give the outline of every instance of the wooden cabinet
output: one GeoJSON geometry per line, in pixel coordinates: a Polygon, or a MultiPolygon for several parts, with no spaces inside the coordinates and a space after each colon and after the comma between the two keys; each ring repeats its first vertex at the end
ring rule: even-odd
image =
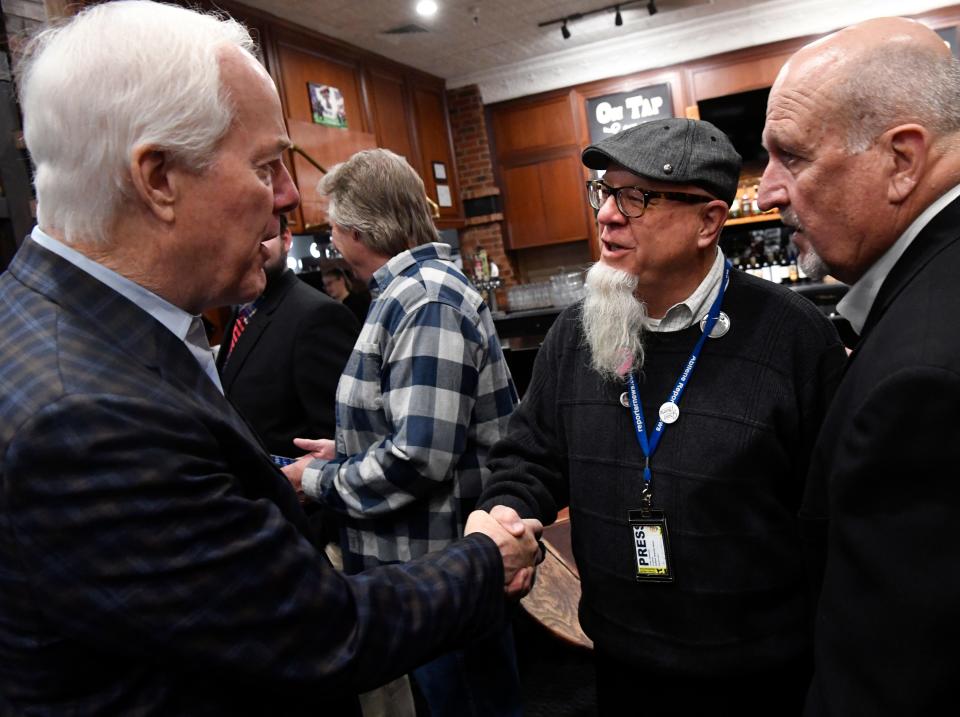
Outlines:
{"type": "Polygon", "coordinates": [[[561,146],[578,144],[578,138],[568,96],[562,95],[540,102],[504,106],[492,112],[492,122],[498,158],[507,159],[516,154],[534,151],[542,151],[561,146]]]}
{"type": "Polygon", "coordinates": [[[590,238],[590,215],[584,211],[585,200],[584,177],[578,153],[535,163],[506,168],[502,172],[505,216],[508,248],[518,249],[583,240],[590,238]]]}
{"type": "Polygon", "coordinates": [[[565,91],[531,102],[513,102],[491,109],[491,123],[500,170],[499,174],[507,233],[507,248],[520,249],[585,240],[591,237],[591,212],[585,199],[584,172],[580,160],[580,126],[577,114],[572,111],[574,97],[565,91]]]}

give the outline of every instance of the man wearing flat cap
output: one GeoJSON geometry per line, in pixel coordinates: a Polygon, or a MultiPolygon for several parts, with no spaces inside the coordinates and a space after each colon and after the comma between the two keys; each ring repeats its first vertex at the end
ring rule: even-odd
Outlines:
{"type": "Polygon", "coordinates": [[[729,268],[717,240],[736,192],[741,160],[726,136],[709,123],[681,118],[644,123],[586,148],[581,161],[604,176],[586,183],[589,201],[597,211],[602,256],[588,273],[586,299],[561,313],[538,354],[530,387],[488,463],[492,474],[479,503],[486,508],[502,504],[549,524],[563,506],[570,508],[573,549],[582,582],[580,624],[595,643],[599,713],[621,715],[624,703],[651,714],[799,714],[810,675],[810,607],[797,518],[810,451],[846,355],[834,330],[813,304],[785,288],[729,268]]]}

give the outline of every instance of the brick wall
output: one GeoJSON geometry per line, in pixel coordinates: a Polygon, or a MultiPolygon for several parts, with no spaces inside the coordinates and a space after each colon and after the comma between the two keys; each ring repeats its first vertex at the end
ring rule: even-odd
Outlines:
{"type": "MultiPolygon", "coordinates": [[[[476,85],[446,91],[462,200],[500,194],[499,189],[495,184],[483,104],[479,89],[476,85]]],[[[503,214],[494,214],[489,216],[468,218],[466,227],[460,231],[461,253],[472,256],[481,245],[486,251],[490,259],[498,265],[505,287],[519,282],[517,268],[505,251],[503,239],[503,214]]]]}

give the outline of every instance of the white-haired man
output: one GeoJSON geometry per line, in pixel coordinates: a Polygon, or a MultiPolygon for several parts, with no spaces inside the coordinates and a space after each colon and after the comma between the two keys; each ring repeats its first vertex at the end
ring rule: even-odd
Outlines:
{"type": "Polygon", "coordinates": [[[561,313],[537,356],[530,388],[510,423],[508,436],[491,450],[491,477],[479,505],[508,505],[525,515],[553,522],[558,509],[569,505],[574,553],[582,581],[581,624],[595,644],[598,703],[601,714],[621,714],[625,703],[654,715],[798,715],[809,676],[810,615],[796,517],[813,440],[845,355],[834,329],[812,304],[786,289],[730,269],[716,243],[737,189],[740,158],[725,135],[708,123],[680,118],[645,123],[588,147],[581,158],[588,168],[607,171],[587,185],[600,227],[601,259],[588,273],[586,301],[561,313]]]}
{"type": "Polygon", "coordinates": [[[0,457],[0,699],[16,714],[235,715],[354,714],[355,695],[453,646],[502,626],[504,580],[521,591],[529,579],[537,541],[518,523],[513,536],[480,511],[470,521],[495,538],[472,534],[440,557],[345,579],[305,539],[305,520],[292,490],[224,396],[198,315],[204,308],[248,301],[264,289],[265,242],[277,235],[280,213],[296,206],[299,196],[280,158],[289,143],[275,84],[254,58],[249,33],[234,22],[150,2],[113,2],[95,6],[38,38],[20,80],[26,142],[36,166],[39,224],[0,280],[0,457]]]}

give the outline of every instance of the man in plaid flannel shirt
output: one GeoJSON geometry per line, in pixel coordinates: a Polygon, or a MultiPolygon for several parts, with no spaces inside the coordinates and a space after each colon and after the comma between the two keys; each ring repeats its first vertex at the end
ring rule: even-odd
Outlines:
{"type": "MultiPolygon", "coordinates": [[[[384,149],[360,152],[325,176],[319,190],[330,198],[329,213],[334,244],[359,276],[370,281],[375,298],[338,387],[335,456],[331,442],[303,441],[302,448],[316,448],[318,457],[302,473],[302,491],[343,516],[341,545],[346,573],[353,573],[379,565],[407,561],[443,547],[461,536],[464,521],[481,493],[487,451],[503,434],[518,399],[489,311],[481,296],[450,260],[450,247],[437,241],[422,181],[404,159],[384,149]]],[[[412,673],[433,714],[459,714],[507,715],[519,712],[519,695],[510,633],[490,644],[443,657],[412,673]]]]}

